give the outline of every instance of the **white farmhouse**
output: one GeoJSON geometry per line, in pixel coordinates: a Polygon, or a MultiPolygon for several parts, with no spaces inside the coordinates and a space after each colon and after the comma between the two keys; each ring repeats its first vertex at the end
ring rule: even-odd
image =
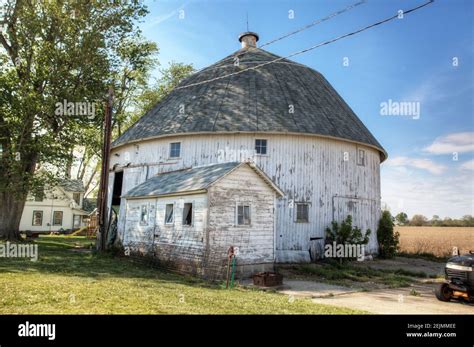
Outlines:
{"type": "Polygon", "coordinates": [[[86,225],[85,220],[89,213],[83,210],[84,192],[83,181],[77,180],[62,179],[55,187],[47,187],[43,190],[30,194],[29,195],[25,204],[20,223],[20,231],[24,232],[43,233],[57,232],[61,230],[68,231],[76,229],[86,225]]]}

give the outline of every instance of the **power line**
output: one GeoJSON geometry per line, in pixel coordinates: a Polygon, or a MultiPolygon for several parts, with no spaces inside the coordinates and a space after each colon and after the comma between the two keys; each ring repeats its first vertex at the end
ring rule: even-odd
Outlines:
{"type": "Polygon", "coordinates": [[[330,19],[348,11],[356,7],[365,3],[366,3],[366,0],[362,0],[345,8],[331,14],[323,18],[316,20],[311,23],[304,26],[296,30],[286,34],[285,35],[267,42],[261,45],[259,45],[259,48],[261,48],[281,40],[293,35],[301,32],[312,27],[330,19]]]}
{"type": "Polygon", "coordinates": [[[264,66],[286,59],[302,54],[315,49],[332,43],[347,37],[354,35],[396,19],[401,15],[406,15],[422,8],[434,2],[434,0],[430,0],[423,4],[405,11],[399,12],[395,15],[382,20],[354,31],[337,37],[302,50],[293,53],[284,57],[280,57],[276,59],[251,67],[222,76],[207,80],[198,82],[183,86],[175,88],[176,89],[182,89],[194,86],[200,85],[240,74],[250,70],[255,70],[264,66]]]}
{"type": "MultiPolygon", "coordinates": [[[[323,18],[316,20],[309,24],[301,28],[287,34],[283,36],[272,40],[259,46],[259,48],[266,46],[283,39],[300,32],[328,20],[348,11],[362,4],[366,3],[367,0],[362,0],[358,2],[340,10],[330,14],[323,18]]],[[[248,15],[247,11],[247,33],[249,30],[248,15]]],[[[246,55],[248,51],[246,51],[241,55],[239,57],[240,59],[246,55]]],[[[206,68],[199,69],[196,73],[205,70],[209,67],[204,67],[206,68]]],[[[228,58],[232,60],[232,57],[228,58]]]]}

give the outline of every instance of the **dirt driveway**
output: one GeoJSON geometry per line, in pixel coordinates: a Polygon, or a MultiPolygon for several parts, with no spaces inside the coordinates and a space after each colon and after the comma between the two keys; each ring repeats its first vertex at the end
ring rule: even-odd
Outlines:
{"type": "Polygon", "coordinates": [[[433,291],[437,284],[415,284],[410,287],[390,289],[382,289],[366,292],[354,292],[346,294],[314,298],[312,300],[317,303],[321,303],[325,304],[364,310],[372,313],[385,314],[474,314],[474,304],[469,304],[457,301],[445,302],[438,301],[435,297],[433,291]],[[411,294],[416,292],[416,295],[411,294]]]}
{"type": "Polygon", "coordinates": [[[284,281],[284,286],[277,290],[286,295],[298,297],[310,297],[313,302],[362,310],[378,314],[474,314],[474,304],[470,304],[459,301],[443,302],[437,300],[434,294],[435,287],[443,281],[444,263],[415,258],[398,257],[388,260],[377,260],[362,262],[355,262],[351,265],[356,268],[381,270],[383,275],[396,271],[404,271],[409,281],[409,286],[396,287],[384,285],[380,283],[349,281],[340,281],[343,283],[335,283],[313,276],[306,276],[292,277],[291,272],[287,272],[284,281]],[[420,274],[424,276],[410,277],[410,274],[420,274]]]}

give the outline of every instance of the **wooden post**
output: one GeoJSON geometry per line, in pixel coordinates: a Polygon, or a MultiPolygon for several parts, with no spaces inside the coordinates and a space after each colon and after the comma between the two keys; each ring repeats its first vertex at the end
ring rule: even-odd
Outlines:
{"type": "Polygon", "coordinates": [[[98,219],[99,236],[97,248],[103,252],[106,248],[106,233],[108,221],[107,201],[108,179],[109,174],[108,173],[110,154],[111,131],[112,131],[111,127],[113,98],[113,90],[110,86],[108,94],[108,100],[105,106],[105,111],[103,127],[104,131],[103,145],[102,150],[102,160],[101,173],[98,197],[98,219]]]}

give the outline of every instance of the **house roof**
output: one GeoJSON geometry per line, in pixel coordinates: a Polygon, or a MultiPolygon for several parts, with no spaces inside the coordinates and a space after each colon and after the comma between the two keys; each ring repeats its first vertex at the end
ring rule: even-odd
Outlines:
{"type": "Polygon", "coordinates": [[[304,65],[285,59],[237,74],[202,84],[193,84],[225,76],[281,57],[255,47],[249,47],[240,49],[222,60],[190,76],[113,142],[113,147],[152,138],[180,134],[240,132],[303,133],[341,139],[368,145],[379,150],[384,160],[387,156],[385,150],[336,91],[320,73],[304,65]],[[291,104],[294,113],[289,112],[291,104]],[[179,89],[188,85],[192,86],[179,89]]]}
{"type": "Polygon", "coordinates": [[[151,178],[127,192],[123,197],[128,198],[156,197],[166,195],[171,195],[183,193],[189,193],[202,191],[207,189],[218,180],[243,165],[247,165],[253,169],[271,188],[275,190],[278,195],[282,196],[283,192],[256,166],[248,163],[230,162],[197,167],[163,173],[151,178]]]}
{"type": "Polygon", "coordinates": [[[59,184],[65,191],[74,192],[84,192],[84,188],[83,183],[81,180],[61,179],[59,180],[59,184]]]}

